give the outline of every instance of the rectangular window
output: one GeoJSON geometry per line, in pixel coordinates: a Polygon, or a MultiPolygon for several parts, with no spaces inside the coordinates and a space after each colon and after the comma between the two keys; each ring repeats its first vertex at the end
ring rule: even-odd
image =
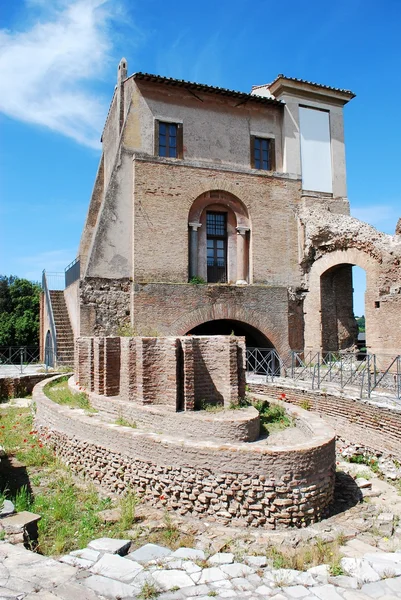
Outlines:
{"type": "Polygon", "coordinates": [[[183,131],[182,124],[156,121],[156,130],[155,135],[156,145],[155,152],[158,156],[172,158],[182,158],[182,149],[183,131]]]}
{"type": "Polygon", "coordinates": [[[274,139],[251,136],[251,167],[257,169],[271,171],[275,169],[275,146],[274,139]]]}
{"type": "Polygon", "coordinates": [[[207,249],[207,281],[211,283],[223,283],[227,281],[226,265],[227,261],[227,217],[226,213],[207,212],[206,219],[207,249]]]}

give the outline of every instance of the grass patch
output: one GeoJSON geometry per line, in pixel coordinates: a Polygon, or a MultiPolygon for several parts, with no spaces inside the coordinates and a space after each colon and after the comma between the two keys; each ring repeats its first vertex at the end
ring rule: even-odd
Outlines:
{"type": "Polygon", "coordinates": [[[275,547],[269,547],[266,553],[266,557],[271,560],[274,568],[279,569],[293,569],[301,571],[305,571],[311,567],[323,564],[328,564],[331,575],[339,575],[343,574],[340,563],[342,557],[340,553],[339,549],[343,542],[342,536],[340,536],[333,542],[325,542],[317,538],[314,543],[307,544],[296,548],[289,548],[278,549],[275,547]]]}
{"type": "Polygon", "coordinates": [[[285,410],[282,406],[264,400],[262,401],[253,402],[253,406],[259,411],[260,417],[261,430],[262,430],[269,434],[282,430],[288,427],[294,426],[294,422],[292,418],[288,416],[285,410]]]}
{"type": "Polygon", "coordinates": [[[160,593],[160,592],[157,587],[153,584],[146,581],[143,585],[141,590],[138,596],[139,599],[144,600],[151,600],[155,598],[157,598],[160,593]]]}
{"type": "Polygon", "coordinates": [[[195,403],[195,410],[200,411],[204,411],[214,413],[221,412],[225,410],[225,408],[223,404],[219,403],[210,402],[204,399],[200,400],[195,403]]]}
{"type": "Polygon", "coordinates": [[[171,549],[175,550],[181,547],[192,547],[194,544],[194,537],[190,534],[185,534],[180,531],[176,524],[172,522],[170,514],[166,511],[163,519],[164,523],[164,527],[149,534],[147,538],[147,542],[161,545],[169,547],[171,549]]]}
{"type": "Polygon", "coordinates": [[[33,414],[31,409],[10,407],[0,412],[0,444],[5,447],[7,458],[1,461],[0,482],[0,506],[5,498],[13,501],[18,511],[27,510],[40,514],[42,519],[38,522],[39,538],[39,551],[46,555],[58,555],[85,547],[90,540],[100,537],[127,537],[127,532],[136,526],[135,513],[139,501],[134,490],[130,490],[114,503],[110,498],[100,495],[94,486],[81,482],[75,478],[69,468],[59,462],[51,448],[47,447],[33,428],[33,414]],[[104,523],[99,512],[119,505],[121,516],[116,523],[104,523]],[[22,480],[16,477],[17,472],[25,474],[22,480]]]}
{"type": "Polygon", "coordinates": [[[135,422],[131,422],[126,419],[122,416],[120,416],[116,419],[115,424],[117,425],[129,427],[133,428],[137,428],[137,423],[135,422]]]}
{"type": "Polygon", "coordinates": [[[68,386],[68,378],[62,378],[51,382],[44,387],[44,393],[54,402],[61,405],[67,405],[73,408],[80,408],[92,413],[97,412],[97,410],[91,407],[87,394],[80,392],[73,392],[68,386]]]}

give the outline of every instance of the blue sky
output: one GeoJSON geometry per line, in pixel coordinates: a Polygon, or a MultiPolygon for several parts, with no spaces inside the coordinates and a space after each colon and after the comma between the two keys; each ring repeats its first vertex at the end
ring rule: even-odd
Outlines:
{"type": "MultiPolygon", "coordinates": [[[[128,59],[129,73],[143,71],[246,91],[253,85],[269,82],[279,73],[353,90],[358,96],[345,108],[348,190],[353,215],[388,233],[393,233],[397,219],[401,214],[401,180],[399,176],[401,121],[399,117],[401,40],[401,3],[397,0],[339,0],[332,2],[321,0],[275,2],[268,0],[251,3],[238,0],[205,1],[196,3],[180,0],[170,3],[159,0],[15,0],[2,3],[0,10],[0,122],[1,134],[0,161],[0,272],[39,280],[42,269],[61,271],[76,255],[100,154],[100,135],[115,83],[117,65],[122,55],[128,59]]],[[[361,277],[356,277],[356,314],[363,313],[361,277]]]]}

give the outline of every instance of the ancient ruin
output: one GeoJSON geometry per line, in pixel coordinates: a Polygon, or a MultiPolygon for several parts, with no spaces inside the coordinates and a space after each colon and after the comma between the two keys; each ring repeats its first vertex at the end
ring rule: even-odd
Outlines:
{"type": "Polygon", "coordinates": [[[355,347],[357,332],[352,303],[352,264],[365,269],[367,276],[365,304],[367,350],[372,354],[400,354],[401,324],[401,240],[399,225],[394,236],[387,235],[350,216],[346,185],[343,107],[355,96],[352,92],[279,75],[270,85],[255,86],[250,94],[138,72],[129,76],[125,58],[118,66],[118,79],[102,136],[103,150],[76,261],[67,268],[65,292],[47,291],[42,304],[41,351],[56,354],[58,362],[72,364],[73,339],[82,336],[117,335],[128,328],[132,335],[244,334],[249,347],[274,348],[282,358],[292,351],[336,351],[355,347]]]}
{"type": "Polygon", "coordinates": [[[278,377],[315,363],[307,355],[355,350],[358,331],[353,309],[352,266],[360,266],[368,274],[365,301],[367,362],[365,372],[354,371],[363,380],[385,381],[369,356],[388,356],[387,381],[401,394],[401,239],[399,223],[394,236],[387,235],[350,216],[346,186],[343,108],[354,96],[353,92],[280,75],[269,85],[255,86],[250,94],[143,73],[128,75],[126,59],[119,63],[117,84],[102,136],[103,150],[77,258],[67,269],[65,291],[50,290],[45,277],[40,319],[42,352],[58,364],[75,364],[75,376],[68,382],[72,390],[84,390],[98,415],[77,414],[53,403],[43,392],[44,383],[36,387],[37,425],[61,457],[106,488],[121,493],[131,485],[153,506],[165,506],[183,515],[205,516],[224,524],[257,526],[272,529],[282,526],[302,527],[323,517],[332,500],[335,474],[335,435],[344,430],[345,442],[357,440],[365,451],[398,458],[400,413],[383,410],[383,421],[389,426],[383,438],[381,419],[370,405],[347,398],[314,391],[315,372],[311,387],[290,388],[277,379],[276,383],[249,381],[251,391],[277,403],[278,396],[299,406],[285,405],[301,436],[269,443],[260,433],[259,412],[251,406],[236,410],[245,396],[245,367],[258,374],[256,354],[245,355],[254,348],[274,351],[275,368],[270,362],[263,375],[278,377]],[[195,410],[205,402],[223,407],[219,413],[195,410]],[[302,409],[303,403],[327,419],[302,409]]]}

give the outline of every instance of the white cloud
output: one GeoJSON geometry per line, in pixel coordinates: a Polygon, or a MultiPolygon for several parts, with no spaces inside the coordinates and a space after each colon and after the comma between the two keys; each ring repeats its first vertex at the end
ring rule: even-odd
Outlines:
{"type": "Polygon", "coordinates": [[[369,205],[362,207],[351,208],[352,216],[357,218],[372,225],[378,229],[387,233],[394,234],[397,221],[399,217],[396,210],[395,205],[383,204],[378,204],[374,205],[369,205]]]}
{"type": "Polygon", "coordinates": [[[36,21],[30,29],[19,31],[0,30],[0,110],[10,117],[27,122],[45,126],[90,147],[98,148],[100,136],[107,108],[108,101],[90,90],[90,85],[99,80],[110,62],[112,47],[110,23],[114,16],[119,13],[119,7],[115,0],[60,0],[46,5],[40,0],[28,0],[27,14],[31,8],[44,10],[44,17],[36,21]]]}

